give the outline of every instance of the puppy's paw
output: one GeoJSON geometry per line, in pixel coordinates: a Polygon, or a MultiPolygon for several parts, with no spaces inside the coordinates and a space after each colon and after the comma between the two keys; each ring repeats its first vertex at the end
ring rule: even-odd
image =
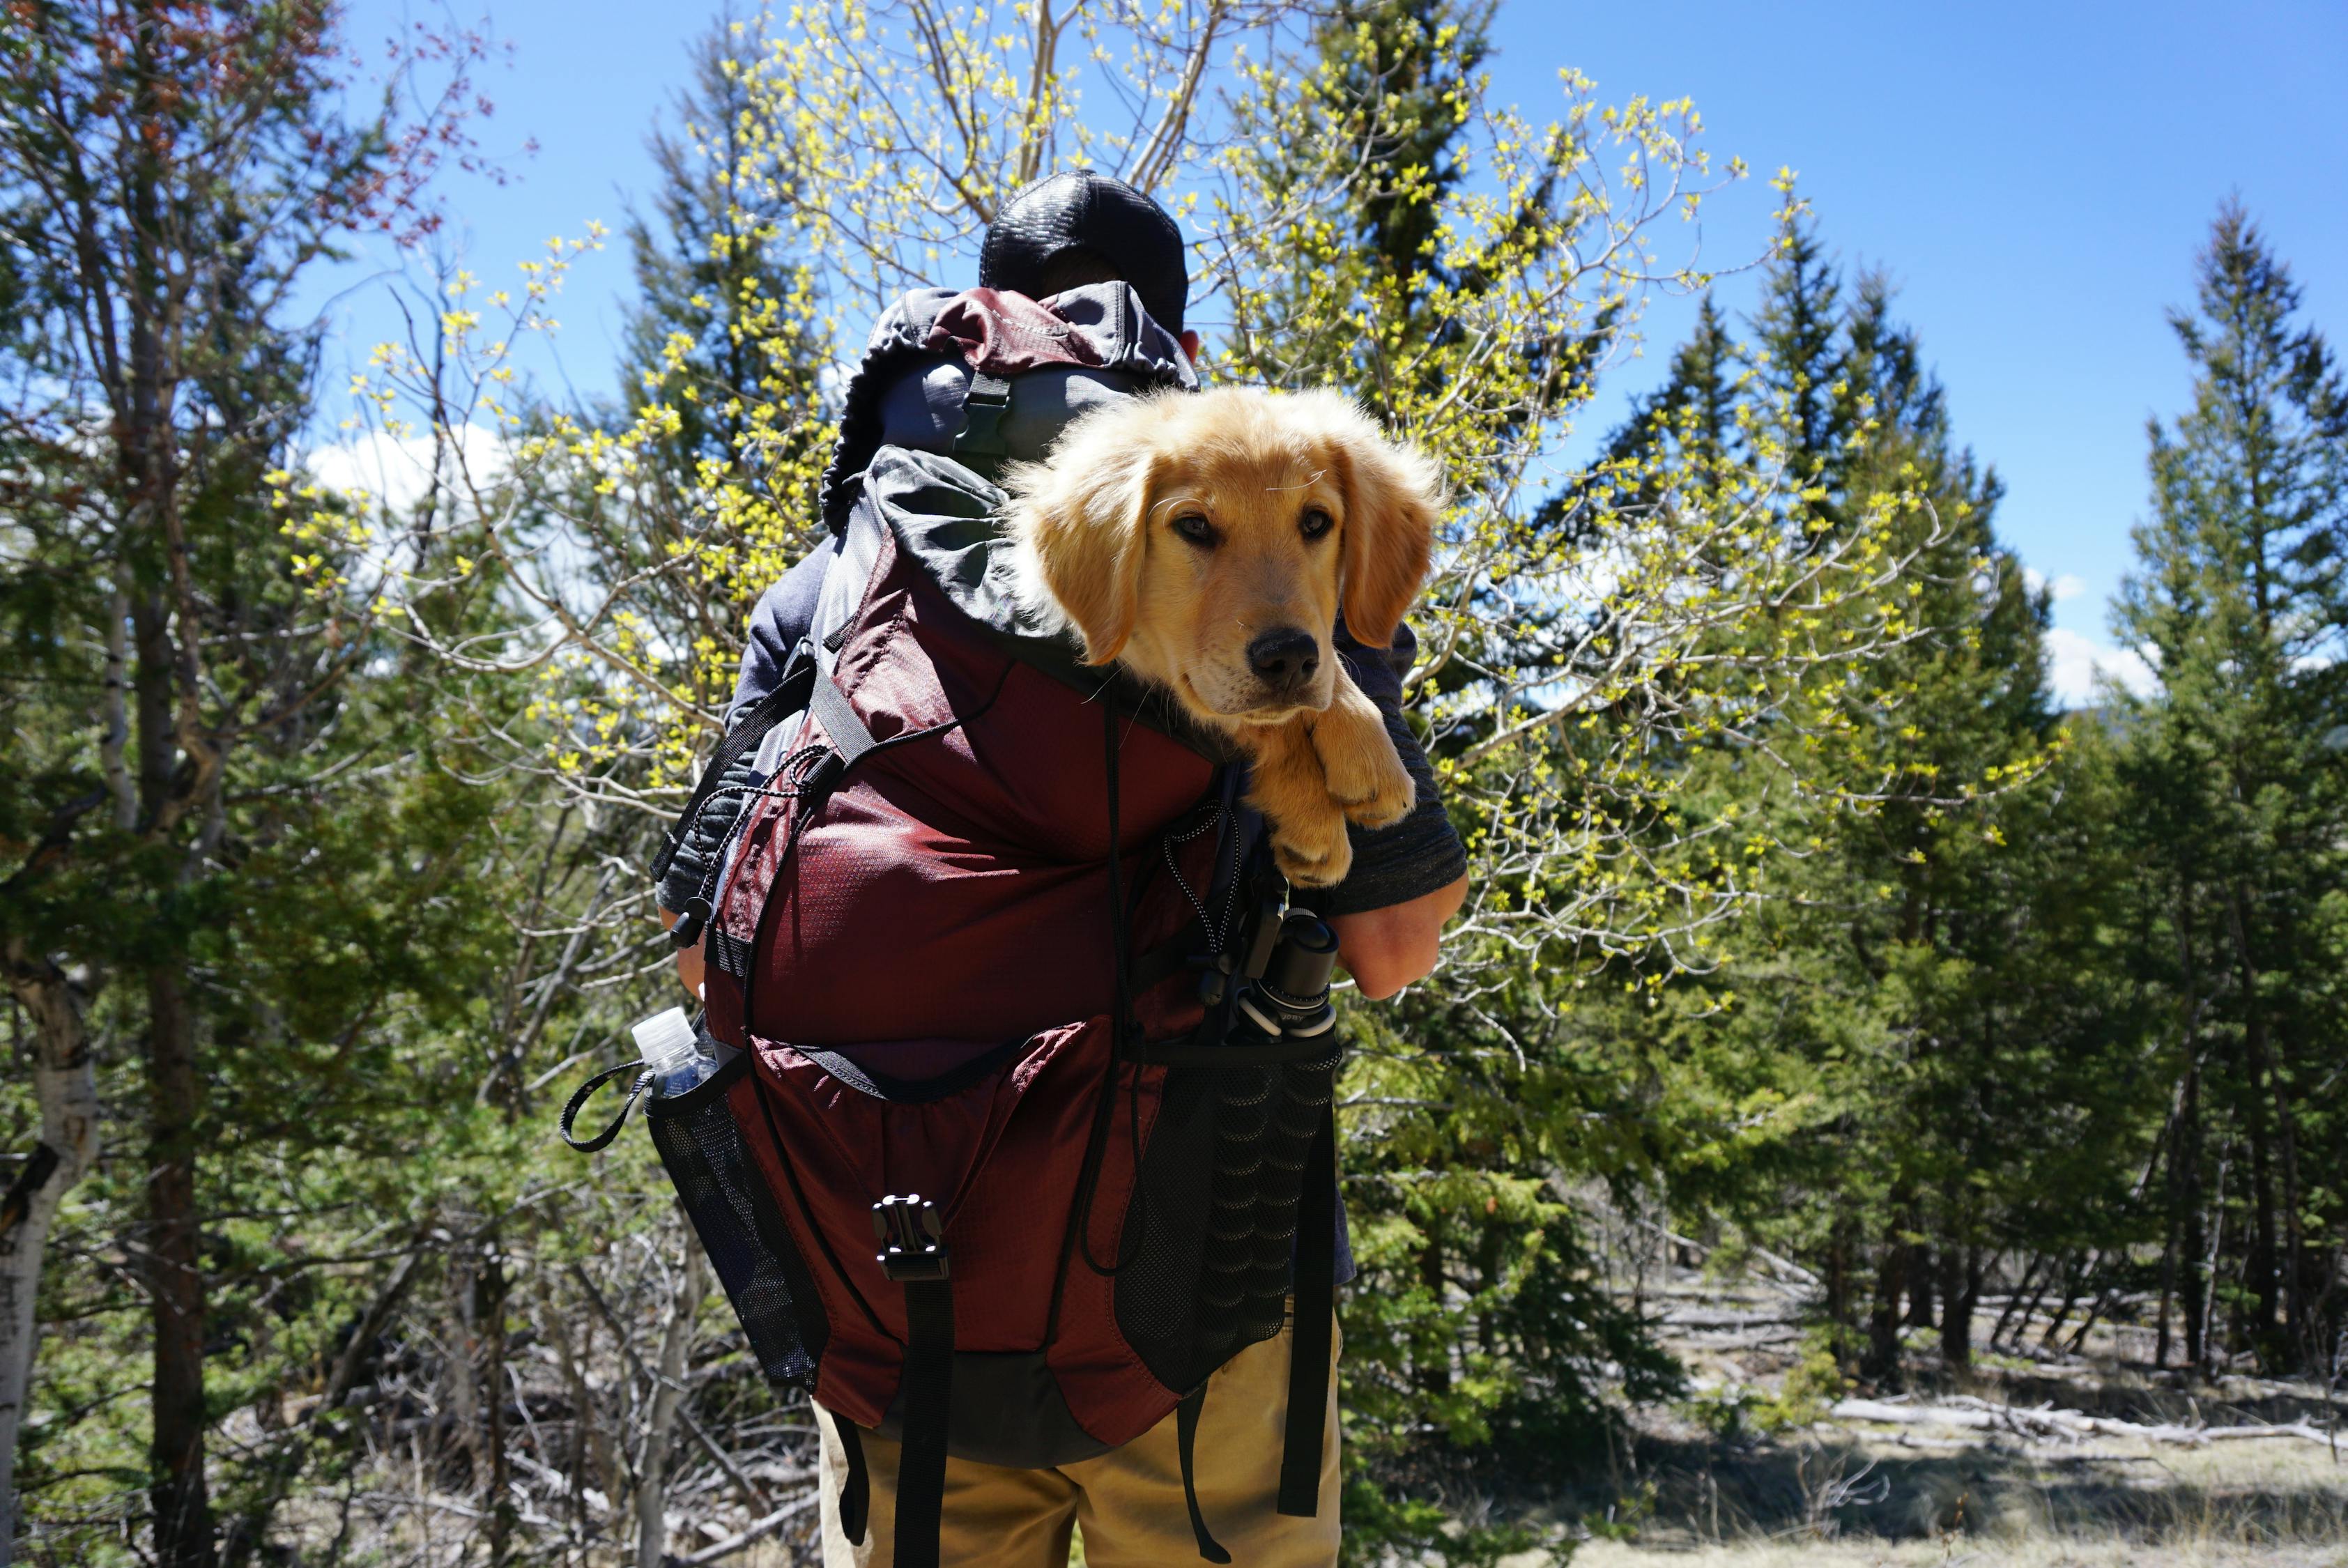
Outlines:
{"type": "Polygon", "coordinates": [[[1370,727],[1350,723],[1315,727],[1313,747],[1321,760],[1329,794],[1349,820],[1368,829],[1384,828],[1402,820],[1415,806],[1416,785],[1381,722],[1370,727]]]}
{"type": "Polygon", "coordinates": [[[1297,812],[1271,825],[1271,841],[1275,861],[1285,879],[1297,887],[1326,887],[1342,882],[1349,871],[1354,855],[1344,816],[1335,809],[1321,812],[1297,812]]]}

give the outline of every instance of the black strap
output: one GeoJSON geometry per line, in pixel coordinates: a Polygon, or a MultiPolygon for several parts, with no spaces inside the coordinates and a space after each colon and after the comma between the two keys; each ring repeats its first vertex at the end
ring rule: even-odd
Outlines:
{"type": "Polygon", "coordinates": [[[1229,1564],[1232,1560],[1230,1553],[1214,1539],[1206,1524],[1197,1493],[1194,1458],[1196,1436],[1207,1389],[1203,1384],[1177,1405],[1177,1423],[1179,1466],[1187,1509],[1200,1558],[1216,1564],[1229,1564]]]}
{"type": "MultiPolygon", "coordinates": [[[[876,741],[835,683],[814,673],[810,661],[811,680],[802,704],[823,727],[831,748],[814,760],[794,789],[800,802],[781,859],[788,859],[790,848],[855,762],[883,745],[876,741]]],[[[723,972],[747,983],[755,945],[709,923],[713,913],[706,896],[696,896],[671,932],[672,939],[685,946],[706,930],[705,955],[723,972]]],[[[915,731],[896,737],[890,744],[918,738],[928,731],[915,731]]],[[[718,868],[713,863],[705,882],[714,882],[718,868]]]]}
{"type": "Polygon", "coordinates": [[[1323,1060],[1331,1055],[1332,1042],[1327,1035],[1302,1037],[1285,1036],[1251,1046],[1228,1043],[1215,1014],[1210,1013],[1200,1027],[1179,1038],[1168,1041],[1135,1043],[1126,1053],[1126,1059],[1142,1065],[1217,1068],[1254,1067],[1323,1060]]]}
{"type": "Polygon", "coordinates": [[[940,1568],[941,1532],[953,1364],[954,1321],[950,1278],[906,1283],[907,1336],[903,1361],[903,1418],[894,1521],[894,1568],[940,1568]]]}
{"type": "Polygon", "coordinates": [[[781,680],[720,739],[686,803],[652,861],[651,870],[654,880],[664,876],[711,796],[739,758],[757,747],[771,729],[784,718],[807,707],[817,669],[809,644],[803,638],[788,656],[781,680]]]}
{"type": "Polygon", "coordinates": [[[638,1077],[618,1113],[602,1131],[584,1140],[573,1137],[574,1119],[592,1094],[605,1083],[646,1066],[640,1060],[633,1060],[606,1069],[591,1078],[572,1095],[561,1114],[560,1126],[561,1136],[571,1148],[581,1152],[597,1152],[610,1145],[617,1136],[630,1112],[652,1083],[653,1075],[647,1068],[638,1077]]]}
{"type": "Polygon", "coordinates": [[[1335,1143],[1334,1104],[1323,1109],[1306,1164],[1300,1206],[1288,1401],[1277,1513],[1306,1519],[1317,1515],[1325,1429],[1334,1304],[1335,1143]]]}
{"type": "Polygon", "coordinates": [[[808,703],[814,717],[822,725],[826,734],[845,766],[850,767],[877,743],[835,682],[826,678],[815,682],[808,703]]]}
{"type": "Polygon", "coordinates": [[[1130,912],[1125,901],[1122,876],[1119,755],[1121,739],[1117,732],[1117,707],[1113,696],[1105,695],[1102,702],[1108,846],[1107,878],[1111,915],[1110,929],[1115,989],[1114,1042],[1118,1048],[1112,1055],[1112,1077],[1115,1060],[1128,1044],[1138,1038],[1139,1031],[1133,1024],[1133,963],[1130,936],[1130,912]]]}
{"type": "Polygon", "coordinates": [[[843,1534],[851,1544],[861,1545],[865,1538],[870,1509],[870,1478],[859,1429],[853,1422],[835,1414],[831,1420],[843,1451],[846,1469],[839,1501],[839,1515],[843,1534]]]}
{"type": "Polygon", "coordinates": [[[1007,444],[1000,428],[1010,400],[1011,386],[1006,378],[985,371],[973,371],[965,394],[965,425],[954,438],[953,449],[956,457],[1002,458],[1008,455],[1007,444]]]}
{"type": "Polygon", "coordinates": [[[834,1078],[860,1094],[889,1103],[926,1104],[951,1097],[997,1071],[1030,1043],[1035,1037],[1022,1037],[988,1049],[953,1068],[923,1079],[904,1079],[863,1066],[838,1051],[812,1046],[793,1046],[794,1052],[817,1065],[834,1078]]]}

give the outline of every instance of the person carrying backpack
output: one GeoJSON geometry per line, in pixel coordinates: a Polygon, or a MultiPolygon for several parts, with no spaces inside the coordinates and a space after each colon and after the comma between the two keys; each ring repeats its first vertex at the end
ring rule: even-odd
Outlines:
{"type": "Polygon", "coordinates": [[[705,1081],[645,1102],[655,1141],[767,1376],[809,1391],[821,1429],[825,1563],[1060,1568],[1077,1522],[1094,1565],[1210,1560],[1274,1568],[1334,1563],[1338,1540],[1333,1288],[1352,1275],[1334,1171],[1334,1033],[1320,997],[1333,954],[1369,1000],[1423,978],[1466,892],[1466,856],[1399,706],[1416,641],[1406,625],[1385,649],[1334,639],[1353,679],[1379,708],[1419,791],[1411,815],[1387,830],[1356,830],[1345,881],[1289,903],[1241,796],[1241,765],[1165,702],[1039,634],[1006,588],[995,480],[1103,400],[1196,384],[1183,240],[1167,212],[1124,182],[1077,170],[1019,191],[989,228],[973,291],[916,290],[884,315],[844,397],[839,443],[823,485],[828,538],[765,593],[753,614],[726,736],[654,867],[683,983],[705,1002],[705,1081]]]}

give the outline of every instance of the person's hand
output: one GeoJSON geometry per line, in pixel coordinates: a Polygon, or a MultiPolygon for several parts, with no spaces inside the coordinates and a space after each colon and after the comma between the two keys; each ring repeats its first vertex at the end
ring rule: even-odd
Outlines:
{"type": "MultiPolygon", "coordinates": [[[[703,999],[705,964],[702,944],[697,942],[676,951],[675,964],[679,979],[686,990],[697,1000],[703,999]]],[[[676,912],[661,909],[659,913],[664,931],[673,928],[679,917],[676,912]]]]}
{"type": "Polygon", "coordinates": [[[1442,929],[1465,902],[1469,882],[1464,875],[1452,883],[1406,903],[1355,913],[1333,916],[1327,921],[1339,940],[1339,958],[1365,997],[1374,1000],[1388,997],[1432,972],[1439,957],[1442,929]]]}

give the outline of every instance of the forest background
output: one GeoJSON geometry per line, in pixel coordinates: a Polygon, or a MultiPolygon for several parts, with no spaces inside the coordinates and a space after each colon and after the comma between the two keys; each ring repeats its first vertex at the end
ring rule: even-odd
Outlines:
{"type": "Polygon", "coordinates": [[[1388,1007],[1346,1009],[1345,1165],[1360,1280],[1346,1300],[1349,1552],[1486,1555],[1516,1538],[1471,1504],[1476,1475],[1602,1464],[1631,1410],[1689,1394],[1612,1238],[1642,1232],[1796,1282],[1811,1334],[1795,1400],[1878,1391],[2122,1322],[2148,1369],[2337,1378],[2343,1349],[2348,1129],[2337,1109],[2343,999],[2348,392],[2284,261],[2221,190],[2200,253],[2177,255],[2176,397],[2147,428],[2141,518],[2111,632],[2140,676],[2061,704],[2049,688],[2051,593],[2000,536],[1994,452],[1976,458],[1886,274],[1848,264],[1790,173],[1748,184],[1685,102],[1606,98],[1570,71],[1544,103],[1494,89],[1490,8],[1446,0],[948,7],[838,1],[718,24],[652,136],[659,180],[610,241],[634,274],[613,397],[569,393],[545,356],[564,279],[608,242],[588,228],[511,268],[448,245],[449,183],[499,173],[481,150],[495,42],[463,25],[409,27],[385,52],[313,4],[26,3],[0,45],[0,634],[6,637],[0,928],[10,989],[9,1191],[0,1207],[0,1539],[41,1562],[695,1560],[801,1547],[811,1523],[804,1410],[759,1385],[641,1139],[585,1163],[549,1136],[560,1099],[673,991],[641,867],[720,721],[747,605],[808,543],[837,367],[891,294],[956,276],[994,201],[1038,171],[1087,162],[1152,186],[1185,215],[1213,376],[1271,387],[1339,384],[1443,460],[1457,490],[1409,696],[1475,861],[1475,892],[1437,976],[1388,1007]],[[404,258],[374,289],[382,347],[334,341],[314,301],[362,243],[404,258]],[[1651,301],[1703,301],[1660,384],[1613,395],[1651,301]],[[1749,255],[1697,250],[1689,214],[1731,201],[1766,220],[1749,255]]]}

